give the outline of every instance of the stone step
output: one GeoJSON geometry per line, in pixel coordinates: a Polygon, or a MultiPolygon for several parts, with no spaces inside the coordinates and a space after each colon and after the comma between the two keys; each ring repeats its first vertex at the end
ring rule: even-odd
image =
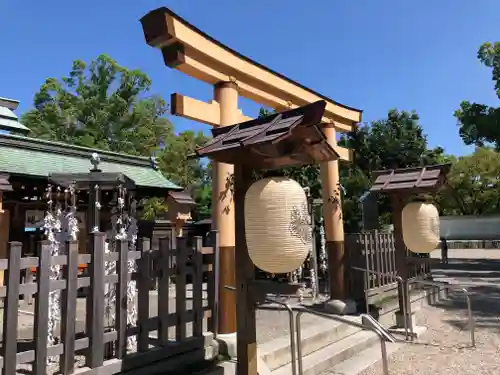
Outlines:
{"type": "MultiPolygon", "coordinates": [[[[302,335],[302,354],[306,356],[346,337],[360,331],[360,329],[346,324],[330,320],[322,319],[320,324],[307,327],[303,326],[301,331],[302,335]]],[[[263,344],[259,346],[259,352],[261,357],[270,369],[274,370],[291,362],[290,339],[288,335],[263,344]]],[[[356,321],[361,321],[356,317],[344,317],[356,321]]]]}
{"type": "MultiPolygon", "coordinates": [[[[372,346],[356,354],[350,358],[334,366],[320,375],[340,374],[345,375],[357,375],[363,371],[381,360],[381,347],[378,339],[372,346]]],[[[411,343],[407,343],[403,341],[399,341],[395,343],[386,343],[388,360],[392,354],[406,345],[412,345],[411,343]]],[[[426,327],[416,326],[414,329],[415,334],[419,336],[426,332],[426,327]]],[[[402,340],[403,335],[398,337],[402,340]]],[[[391,370],[389,362],[389,371],[391,370]]]]}
{"type": "MultiPolygon", "coordinates": [[[[362,330],[357,332],[316,351],[304,356],[303,361],[303,375],[316,375],[328,370],[342,362],[347,360],[378,342],[378,337],[374,332],[362,330]]],[[[290,363],[273,371],[272,375],[291,375],[291,364],[290,363]]]]}

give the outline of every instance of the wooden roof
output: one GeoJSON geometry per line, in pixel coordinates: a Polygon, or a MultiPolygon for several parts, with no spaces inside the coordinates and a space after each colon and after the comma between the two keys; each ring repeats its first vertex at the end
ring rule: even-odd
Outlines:
{"type": "Polygon", "coordinates": [[[169,191],[168,196],[172,198],[175,202],[181,204],[193,205],[197,204],[195,202],[189,193],[190,192],[184,191],[169,191]]]}
{"type": "Polygon", "coordinates": [[[339,155],[328,143],[319,125],[326,105],[326,101],[318,101],[308,105],[234,125],[216,128],[212,129],[213,139],[208,144],[196,150],[196,155],[200,157],[208,157],[216,161],[234,164],[236,162],[258,168],[268,169],[291,165],[312,164],[338,159],[339,155]]]}
{"type": "Polygon", "coordinates": [[[375,181],[370,191],[391,193],[416,191],[421,192],[437,190],[445,181],[445,177],[450,168],[451,164],[439,164],[430,166],[384,170],[377,171],[373,172],[375,177],[375,181]]]}

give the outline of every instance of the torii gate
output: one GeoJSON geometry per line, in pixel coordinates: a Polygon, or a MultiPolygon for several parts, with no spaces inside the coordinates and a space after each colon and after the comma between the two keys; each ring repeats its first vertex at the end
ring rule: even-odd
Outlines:
{"type": "MultiPolygon", "coordinates": [[[[167,8],[163,7],[152,11],[141,19],[146,42],[151,46],[161,50],[165,64],[214,87],[214,99],[208,103],[174,93],[171,97],[171,110],[173,114],[218,127],[233,125],[250,119],[238,107],[238,95],[242,96],[279,111],[290,109],[321,100],[327,101],[323,119],[323,130],[330,144],[343,161],[351,161],[352,155],[351,150],[338,146],[336,140],[336,132],[349,132],[360,121],[362,111],[336,102],[240,54],[207,35],[167,8]]],[[[223,334],[236,333],[236,300],[234,294],[226,289],[225,285],[235,285],[234,237],[235,225],[233,202],[228,181],[233,173],[233,165],[215,162],[213,166],[212,184],[213,190],[213,228],[220,231],[220,294],[219,332],[223,334]]],[[[320,168],[324,202],[324,219],[330,281],[330,292],[332,300],[343,300],[347,298],[345,285],[343,224],[340,201],[338,160],[323,163],[320,168]]]]}

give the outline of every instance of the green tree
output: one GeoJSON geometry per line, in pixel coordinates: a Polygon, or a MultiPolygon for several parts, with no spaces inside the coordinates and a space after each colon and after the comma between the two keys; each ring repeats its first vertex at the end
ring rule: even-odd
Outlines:
{"type": "MultiPolygon", "coordinates": [[[[158,158],[160,169],[167,178],[180,185],[199,189],[206,174],[200,160],[187,158],[194,150],[196,146],[204,143],[208,139],[203,134],[186,131],[176,135],[173,125],[164,115],[167,109],[165,102],[160,96],[150,94],[151,80],[147,75],[139,70],[131,70],[119,65],[116,61],[106,55],[101,55],[89,64],[79,60],[75,61],[69,74],[61,79],[51,78],[46,80],[34,97],[34,108],[22,115],[22,122],[31,129],[33,136],[48,140],[64,142],[81,146],[136,155],[149,156],[154,152],[158,158]]],[[[150,199],[145,204],[143,215],[150,220],[166,208],[162,199],[150,199]]]]}
{"type": "Polygon", "coordinates": [[[192,216],[195,221],[210,217],[211,213],[211,166],[196,158],[188,157],[194,154],[196,148],[206,143],[210,138],[201,132],[195,133],[191,131],[184,131],[173,137],[160,154],[159,161],[160,168],[170,180],[181,186],[185,186],[191,193],[197,205],[192,210],[192,216]]]}
{"type": "Polygon", "coordinates": [[[448,215],[479,215],[496,213],[500,213],[500,153],[490,148],[484,147],[477,148],[472,155],[460,157],[453,164],[448,177],[449,188],[443,191],[440,198],[440,205],[442,209],[442,213],[448,215]]]}
{"type": "Polygon", "coordinates": [[[25,113],[22,117],[22,122],[31,129],[33,136],[49,140],[60,141],[87,147],[138,155],[148,155],[155,150],[159,150],[160,146],[173,131],[173,126],[166,118],[162,117],[166,110],[165,102],[159,96],[148,95],[151,85],[151,80],[146,74],[138,70],[130,70],[121,66],[107,55],[101,55],[88,65],[80,60],[75,61],[69,75],[60,79],[48,78],[34,97],[34,109],[25,113]]]}
{"type": "Polygon", "coordinates": [[[419,115],[415,112],[400,111],[393,109],[388,112],[387,118],[374,121],[369,125],[360,126],[340,140],[339,144],[354,149],[354,165],[370,175],[373,170],[400,168],[431,164],[436,162],[443,154],[444,150],[440,147],[428,150],[427,138],[419,121],[419,115]]]}
{"type": "MultiPolygon", "coordinates": [[[[460,127],[459,133],[465,144],[469,145],[473,144],[477,146],[481,146],[490,144],[500,151],[500,108],[467,101],[464,101],[460,104],[460,108],[454,113],[457,119],[460,127]]],[[[477,56],[481,63],[487,67],[492,69],[492,79],[495,83],[495,89],[497,97],[500,98],[500,42],[493,43],[485,43],[479,48],[477,56]]]]}
{"type": "Polygon", "coordinates": [[[194,154],[197,146],[201,146],[207,142],[209,138],[201,132],[196,133],[192,131],[184,131],[175,136],[175,134],[168,137],[168,141],[158,155],[159,167],[168,178],[173,182],[181,186],[194,187],[198,185],[205,179],[206,167],[196,158],[188,157],[194,154]]]}
{"type": "MultiPolygon", "coordinates": [[[[387,118],[374,121],[369,125],[366,124],[358,127],[340,139],[339,144],[345,147],[351,148],[354,152],[353,163],[341,165],[341,182],[345,189],[343,204],[345,229],[349,232],[359,231],[359,224],[361,220],[361,213],[359,199],[370,187],[373,181],[372,172],[376,170],[402,168],[441,163],[446,159],[444,151],[440,146],[429,150],[426,136],[420,123],[418,114],[414,112],[400,111],[393,109],[388,112],[387,118]]],[[[379,200],[379,214],[382,225],[390,222],[390,204],[387,197],[381,196],[379,200]]]]}

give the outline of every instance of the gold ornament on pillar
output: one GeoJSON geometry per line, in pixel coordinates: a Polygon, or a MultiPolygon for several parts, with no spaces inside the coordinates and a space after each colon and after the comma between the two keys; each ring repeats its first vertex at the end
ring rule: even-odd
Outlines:
{"type": "Polygon", "coordinates": [[[402,211],[402,219],[403,239],[406,246],[409,250],[415,253],[429,253],[436,249],[440,242],[440,229],[439,214],[437,208],[432,204],[421,202],[411,202],[404,207],[402,211]]]}
{"type": "Polygon", "coordinates": [[[293,180],[285,177],[272,177],[259,180],[252,185],[248,190],[245,197],[245,232],[249,255],[254,264],[261,269],[270,273],[289,273],[300,267],[304,262],[312,248],[312,236],[311,219],[308,211],[306,194],[300,184],[293,180]]]}

